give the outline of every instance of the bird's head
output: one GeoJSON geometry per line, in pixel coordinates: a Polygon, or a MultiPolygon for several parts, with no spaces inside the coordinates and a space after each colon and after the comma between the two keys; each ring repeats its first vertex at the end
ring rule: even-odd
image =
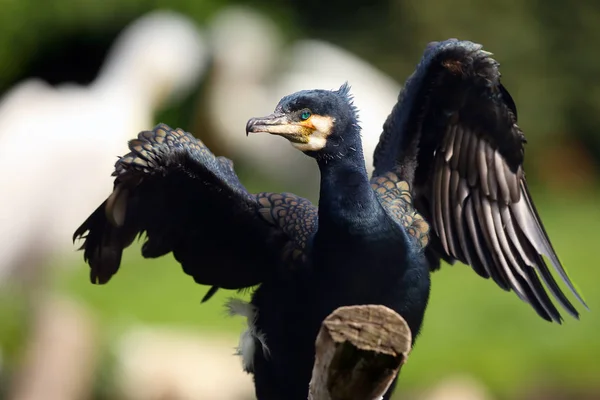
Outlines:
{"type": "Polygon", "coordinates": [[[284,137],[295,147],[313,157],[328,153],[343,154],[344,149],[360,147],[360,130],[358,125],[356,108],[353,104],[349,85],[345,83],[337,90],[305,90],[297,92],[282,98],[272,114],[264,117],[252,118],[248,121],[246,129],[247,134],[264,132],[284,137]]]}

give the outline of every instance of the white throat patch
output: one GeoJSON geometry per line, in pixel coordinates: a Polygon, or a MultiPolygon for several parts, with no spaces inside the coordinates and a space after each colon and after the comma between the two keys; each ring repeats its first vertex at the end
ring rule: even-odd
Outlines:
{"type": "Polygon", "coordinates": [[[308,138],[308,143],[292,143],[293,146],[302,151],[317,151],[323,149],[326,145],[327,139],[331,132],[335,121],[334,117],[314,115],[310,117],[310,121],[315,128],[312,134],[308,138]]]}
{"type": "Polygon", "coordinates": [[[240,355],[242,359],[243,370],[249,373],[254,373],[254,359],[256,348],[256,338],[261,343],[262,351],[265,356],[269,355],[269,350],[266,344],[266,340],[265,335],[257,330],[255,326],[257,315],[257,310],[255,306],[248,302],[236,298],[232,298],[226,303],[226,307],[230,316],[240,315],[246,317],[248,328],[241,333],[239,344],[236,350],[236,355],[240,355]]]}

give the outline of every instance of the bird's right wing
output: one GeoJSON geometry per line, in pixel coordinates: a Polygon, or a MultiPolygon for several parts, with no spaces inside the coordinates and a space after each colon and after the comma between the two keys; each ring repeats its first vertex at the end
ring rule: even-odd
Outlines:
{"type": "Polygon", "coordinates": [[[84,258],[91,267],[91,282],[104,284],[119,270],[123,249],[132,243],[136,236],[146,233],[147,239],[142,248],[142,256],[154,259],[171,252],[187,274],[191,275],[197,283],[232,289],[238,289],[257,285],[280,264],[304,261],[307,248],[317,225],[317,210],[309,201],[288,193],[278,194],[270,193],[250,194],[238,180],[231,161],[223,157],[215,157],[203,143],[184,131],[159,124],[151,131],[144,131],[128,143],[131,152],[117,160],[113,174],[116,178],[112,195],[75,231],[74,238],[86,238],[83,244],[84,258]]]}

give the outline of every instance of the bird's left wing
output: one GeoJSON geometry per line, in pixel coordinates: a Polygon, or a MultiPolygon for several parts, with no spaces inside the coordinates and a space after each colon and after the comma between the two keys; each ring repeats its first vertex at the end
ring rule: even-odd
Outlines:
{"type": "Polygon", "coordinates": [[[408,182],[400,179],[396,173],[389,171],[384,174],[372,177],[370,181],[371,187],[387,213],[396,222],[402,225],[418,247],[422,249],[426,248],[429,242],[430,236],[430,229],[429,225],[415,208],[412,194],[408,182]]]}
{"type": "Polygon", "coordinates": [[[514,101],[501,83],[497,62],[479,44],[451,39],[430,44],[415,72],[407,81],[397,103],[386,122],[374,156],[375,178],[392,171],[413,187],[414,206],[433,227],[426,253],[433,270],[439,266],[440,257],[450,262],[459,260],[471,266],[481,276],[492,279],[502,288],[513,291],[523,300],[529,302],[544,319],[560,322],[561,317],[546,292],[540,278],[561,305],[576,318],[579,314],[558,286],[542,256],[546,256],[555,270],[579,300],[585,305],[555,253],[531,198],[524,175],[523,164],[525,138],[517,123],[517,113],[514,101]]]}
{"type": "Polygon", "coordinates": [[[293,263],[301,260],[317,225],[317,210],[309,201],[288,193],[249,193],[239,181],[231,161],[222,157],[215,157],[204,144],[185,131],[159,124],[151,131],[144,131],[129,143],[130,152],[117,160],[113,174],[116,178],[112,195],[75,231],[74,238],[86,238],[83,244],[84,258],[91,266],[91,279],[93,283],[106,283],[119,269],[123,249],[130,245],[138,234],[146,233],[147,239],[142,248],[143,257],[155,258],[171,252],[187,274],[191,275],[197,283],[230,289],[238,289],[256,285],[282,263],[293,263]]]}

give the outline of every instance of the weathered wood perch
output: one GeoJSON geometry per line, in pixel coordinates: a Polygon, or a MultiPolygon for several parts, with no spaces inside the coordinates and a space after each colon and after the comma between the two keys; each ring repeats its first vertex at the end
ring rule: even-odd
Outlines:
{"type": "Polygon", "coordinates": [[[309,390],[308,400],[378,400],[386,392],[406,360],[411,348],[412,336],[406,321],[398,314],[385,306],[377,305],[339,307],[324,320],[316,341],[316,355],[309,390]]]}

